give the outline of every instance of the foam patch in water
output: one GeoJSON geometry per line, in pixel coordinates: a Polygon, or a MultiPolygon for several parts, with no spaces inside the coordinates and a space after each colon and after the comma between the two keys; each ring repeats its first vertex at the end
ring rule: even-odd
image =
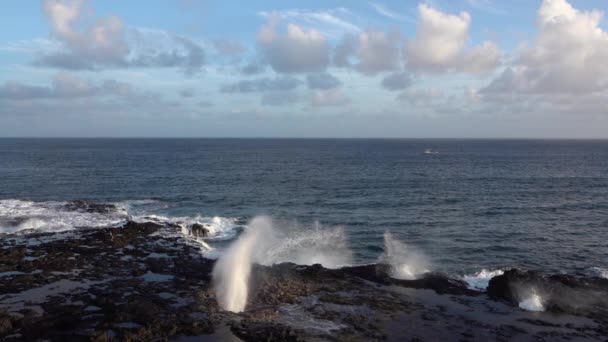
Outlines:
{"type": "Polygon", "coordinates": [[[494,277],[504,274],[504,270],[497,270],[489,271],[483,268],[482,270],[472,275],[466,275],[462,278],[467,284],[469,289],[480,291],[485,291],[489,285],[489,281],[494,277]]]}
{"type": "Polygon", "coordinates": [[[36,202],[10,199],[8,200],[0,200],[0,233],[37,232],[57,232],[82,228],[92,228],[117,226],[125,221],[127,217],[126,212],[119,210],[109,213],[101,213],[82,211],[70,209],[67,202],[36,202]]]}

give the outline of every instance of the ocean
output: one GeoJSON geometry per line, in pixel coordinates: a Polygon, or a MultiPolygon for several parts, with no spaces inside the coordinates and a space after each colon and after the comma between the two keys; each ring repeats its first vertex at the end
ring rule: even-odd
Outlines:
{"type": "MultiPolygon", "coordinates": [[[[315,260],[315,244],[325,244],[324,249],[333,249],[336,235],[340,236],[336,251],[348,250],[350,264],[376,263],[385,249],[385,232],[423,257],[430,270],[459,275],[516,267],[551,273],[606,273],[608,266],[608,141],[538,140],[377,139],[0,139],[0,236],[38,232],[74,231],[116,225],[128,219],[141,220],[153,219],[171,222],[203,223],[212,228],[213,236],[207,241],[219,254],[245,229],[252,218],[262,214],[272,218],[276,230],[289,230],[291,239],[283,247],[310,248],[310,263],[315,260]],[[65,210],[66,202],[80,199],[100,203],[115,203],[123,212],[108,215],[65,210]]],[[[301,257],[294,261],[306,263],[301,257]]]]}

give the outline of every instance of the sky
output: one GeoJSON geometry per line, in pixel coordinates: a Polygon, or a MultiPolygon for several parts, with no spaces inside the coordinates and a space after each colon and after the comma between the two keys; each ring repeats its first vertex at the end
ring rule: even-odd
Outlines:
{"type": "Polygon", "coordinates": [[[478,138],[608,138],[608,22],[604,16],[608,3],[604,0],[422,0],[418,1],[274,0],[265,1],[161,0],[137,1],[103,0],[5,0],[0,15],[3,28],[0,32],[0,137],[275,137],[478,138]]]}

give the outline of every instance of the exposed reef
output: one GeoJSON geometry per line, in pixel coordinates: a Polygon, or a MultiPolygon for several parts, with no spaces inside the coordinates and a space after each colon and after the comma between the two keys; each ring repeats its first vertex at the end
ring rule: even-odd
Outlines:
{"type": "MultiPolygon", "coordinates": [[[[7,341],[44,339],[55,341],[239,340],[250,341],[341,341],[502,340],[558,341],[563,340],[604,340],[608,334],[608,280],[561,275],[551,276],[518,270],[507,271],[491,280],[487,293],[469,289],[464,281],[436,273],[428,273],[416,280],[391,279],[387,265],[369,265],[329,269],[319,265],[305,266],[287,263],[270,266],[253,265],[249,299],[245,311],[238,314],[221,310],[215,297],[211,276],[215,261],[203,257],[198,246],[158,232],[162,229],[180,229],[152,222],[144,223],[129,221],[121,227],[85,230],[64,234],[4,235],[0,241],[0,338],[7,341]],[[518,307],[529,291],[535,291],[542,299],[546,312],[529,312],[518,307]]],[[[74,210],[100,211],[117,209],[74,202],[74,210]]],[[[205,237],[205,227],[192,227],[191,233],[199,237],[205,237]]]]}

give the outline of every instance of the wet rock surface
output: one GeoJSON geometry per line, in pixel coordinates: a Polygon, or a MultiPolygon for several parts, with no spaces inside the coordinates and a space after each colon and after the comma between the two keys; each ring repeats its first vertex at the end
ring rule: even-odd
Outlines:
{"type": "Polygon", "coordinates": [[[83,200],[77,200],[68,202],[65,206],[67,210],[102,214],[119,212],[119,209],[114,204],[100,203],[91,202],[83,200]]]}
{"type": "MultiPolygon", "coordinates": [[[[535,273],[513,270],[491,280],[487,293],[470,290],[462,281],[432,272],[417,280],[398,280],[390,277],[386,265],[367,265],[331,270],[318,265],[304,266],[287,263],[271,266],[254,265],[250,281],[249,301],[245,313],[224,312],[217,304],[210,277],[215,261],[202,257],[202,247],[170,233],[180,229],[153,222],[141,223],[129,221],[121,227],[90,230],[67,234],[4,235],[0,241],[0,339],[8,341],[30,340],[77,341],[241,340],[246,341],[356,341],[495,340],[548,341],[605,340],[608,335],[608,316],[604,299],[608,285],[605,279],[580,278],[565,276],[548,277],[535,273]],[[548,312],[528,312],[518,308],[520,288],[534,287],[545,298],[548,312]]],[[[78,210],[106,210],[83,205],[78,210]]]]}

